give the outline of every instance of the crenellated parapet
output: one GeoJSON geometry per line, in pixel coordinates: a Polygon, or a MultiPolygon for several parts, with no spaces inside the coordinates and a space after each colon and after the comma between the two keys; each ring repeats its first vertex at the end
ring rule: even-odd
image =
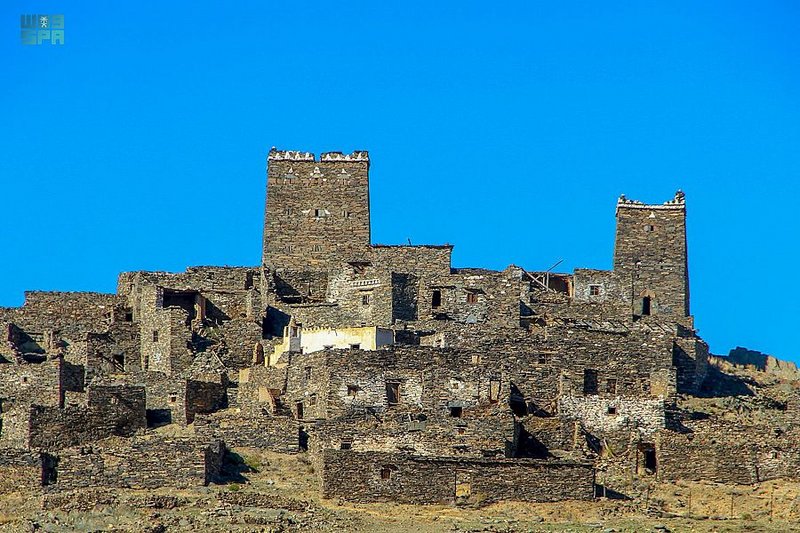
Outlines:
{"type": "Polygon", "coordinates": [[[281,151],[273,147],[270,151],[268,157],[268,161],[305,161],[312,162],[316,161],[323,162],[334,162],[338,161],[351,162],[365,162],[369,161],[369,156],[367,151],[355,151],[349,154],[344,154],[341,152],[326,152],[320,154],[319,159],[311,152],[295,151],[281,151]]]}
{"type": "Polygon", "coordinates": [[[624,194],[620,195],[617,204],[617,208],[624,207],[624,208],[643,209],[685,209],[685,193],[678,189],[675,194],[674,198],[662,204],[647,204],[640,201],[628,199],[624,194]]]}

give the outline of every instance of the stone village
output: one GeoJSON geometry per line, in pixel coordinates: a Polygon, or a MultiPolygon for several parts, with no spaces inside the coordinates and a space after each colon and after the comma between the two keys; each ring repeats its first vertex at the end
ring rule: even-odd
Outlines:
{"type": "Polygon", "coordinates": [[[531,271],[512,265],[501,271],[451,266],[452,245],[376,245],[371,243],[368,152],[312,154],[271,149],[267,163],[267,193],[261,266],[249,267],[190,267],[183,273],[122,272],[115,293],[27,292],[21,308],[0,308],[0,495],[24,485],[49,493],[92,487],[123,488],[185,487],[215,482],[229,450],[247,446],[287,454],[306,454],[319,467],[322,496],[358,502],[389,501],[419,504],[481,500],[551,501],[592,498],[622,488],[606,481],[610,473],[656,480],[702,480],[739,484],[800,477],[799,399],[796,393],[763,401],[757,417],[743,411],[708,414],[691,409],[692,401],[740,384],[723,372],[696,331],[690,309],[686,235],[686,199],[681,191],[664,204],[647,204],[621,197],[616,202],[616,232],[612,270],[576,269],[571,274],[531,271]],[[193,428],[192,436],[165,437],[154,430],[169,424],[193,428]]]}

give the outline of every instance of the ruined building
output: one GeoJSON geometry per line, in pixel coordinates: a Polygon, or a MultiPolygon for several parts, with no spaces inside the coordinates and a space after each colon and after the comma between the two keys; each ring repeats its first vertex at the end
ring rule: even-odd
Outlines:
{"type": "Polygon", "coordinates": [[[189,267],[184,273],[122,272],[116,294],[29,292],[21,308],[0,309],[0,472],[16,472],[51,491],[86,486],[82,468],[103,485],[153,487],[172,483],[168,469],[186,472],[181,481],[202,484],[213,480],[226,447],[257,447],[284,453],[309,453],[320,466],[322,494],[360,501],[389,500],[417,503],[468,500],[473,492],[492,499],[544,501],[595,496],[598,470],[615,469],[655,479],[701,479],[747,483],[796,474],[800,465],[794,418],[780,419],[781,433],[755,443],[748,436],[764,433],[763,421],[749,425],[695,418],[681,401],[706,392],[712,375],[707,344],[696,334],[690,310],[685,196],[680,191],[664,204],[646,204],[620,196],[616,205],[616,235],[612,270],[581,268],[570,274],[526,270],[513,264],[501,271],[452,267],[452,245],[375,245],[370,236],[369,153],[312,153],[270,150],[261,266],[250,267],[189,267]],[[178,442],[157,437],[150,428],[166,424],[190,426],[196,436],[178,442]],[[125,455],[125,462],[105,463],[106,454],[125,455]]]}

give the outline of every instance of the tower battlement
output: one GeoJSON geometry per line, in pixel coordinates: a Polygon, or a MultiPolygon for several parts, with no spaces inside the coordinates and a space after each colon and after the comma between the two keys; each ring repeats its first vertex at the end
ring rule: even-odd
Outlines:
{"type": "Polygon", "coordinates": [[[356,161],[360,162],[365,161],[369,162],[369,155],[367,151],[360,150],[347,154],[340,152],[324,152],[320,154],[319,159],[317,159],[315,154],[309,152],[285,150],[278,150],[273,146],[268,155],[268,161],[300,161],[315,162],[356,161]]]}
{"type": "Polygon", "coordinates": [[[679,189],[675,194],[674,198],[665,202],[662,204],[647,204],[641,201],[628,199],[624,194],[621,194],[617,202],[617,208],[648,209],[664,210],[665,209],[676,209],[685,210],[685,194],[679,189]]]}

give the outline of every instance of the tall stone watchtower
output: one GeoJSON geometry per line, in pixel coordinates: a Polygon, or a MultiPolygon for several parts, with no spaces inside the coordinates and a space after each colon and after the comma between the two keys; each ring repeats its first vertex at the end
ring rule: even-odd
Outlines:
{"type": "Polygon", "coordinates": [[[666,315],[676,318],[689,317],[689,287],[687,255],[685,194],[678,190],[673,199],[663,204],[647,204],[626,199],[623,194],[618,200],[616,214],[616,235],[614,255],[614,271],[620,274],[622,285],[629,287],[633,316],[666,315]]]}
{"type": "Polygon", "coordinates": [[[267,159],[267,188],[262,262],[270,270],[325,271],[344,261],[363,261],[370,248],[369,174],[369,157],[367,151],[357,151],[347,155],[337,152],[322,153],[318,160],[310,152],[280,151],[272,148],[267,159]]]}

